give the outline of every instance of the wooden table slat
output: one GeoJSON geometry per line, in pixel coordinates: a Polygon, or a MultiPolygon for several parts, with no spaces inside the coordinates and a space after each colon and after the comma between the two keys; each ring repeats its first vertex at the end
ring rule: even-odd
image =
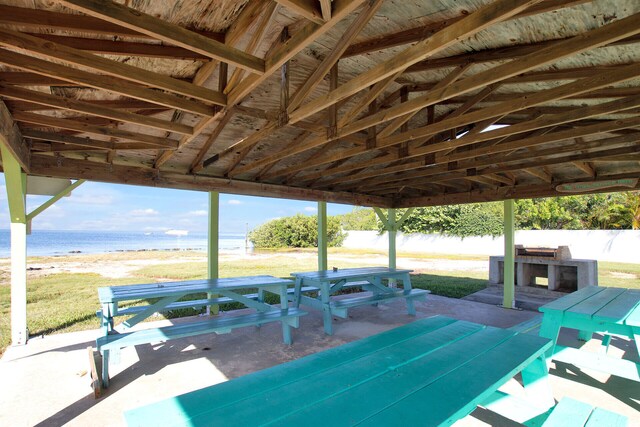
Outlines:
{"type": "Polygon", "coordinates": [[[575,305],[578,304],[588,297],[603,291],[606,288],[594,286],[589,286],[560,298],[539,308],[540,312],[553,311],[564,311],[569,309],[575,305]]]}
{"type": "Polygon", "coordinates": [[[595,313],[593,319],[599,321],[606,321],[615,323],[626,324],[626,319],[640,303],[640,290],[635,290],[629,289],[625,292],[620,294],[614,299],[595,313]]]}
{"type": "Polygon", "coordinates": [[[335,281],[345,279],[352,279],[365,278],[374,275],[384,274],[389,275],[398,274],[398,275],[412,272],[414,270],[398,269],[390,269],[386,267],[365,267],[363,268],[357,268],[339,269],[336,271],[330,270],[303,272],[291,273],[292,276],[299,277],[310,280],[326,280],[335,281]]]}
{"type": "Polygon", "coordinates": [[[542,354],[545,347],[543,342],[531,340],[525,335],[515,335],[506,341],[500,342],[482,354],[482,357],[475,357],[470,361],[388,407],[383,408],[376,414],[356,425],[365,426],[416,425],[434,426],[441,425],[448,425],[465,416],[476,408],[477,403],[487,398],[505,382],[505,378],[511,378],[542,354]],[[430,407],[439,409],[436,411],[417,411],[410,409],[422,406],[427,400],[430,407]],[[461,387],[451,387],[457,383],[461,387]],[[476,402],[467,405],[463,402],[476,402]]]}
{"type": "Polygon", "coordinates": [[[569,312],[571,315],[590,318],[601,309],[616,299],[620,295],[624,293],[626,289],[614,288],[605,288],[600,292],[593,295],[576,304],[566,311],[567,315],[569,312]]]}
{"type": "Polygon", "coordinates": [[[234,404],[257,395],[267,395],[277,388],[284,387],[293,382],[330,369],[334,366],[349,364],[353,361],[370,354],[389,348],[393,348],[405,341],[418,337],[447,326],[466,329],[471,323],[439,316],[419,320],[410,324],[381,333],[364,339],[300,358],[296,360],[282,364],[219,384],[198,390],[141,408],[127,414],[127,421],[134,425],[138,420],[142,426],[145,420],[161,420],[168,425],[176,424],[186,416],[190,417],[216,410],[220,407],[234,404]]]}

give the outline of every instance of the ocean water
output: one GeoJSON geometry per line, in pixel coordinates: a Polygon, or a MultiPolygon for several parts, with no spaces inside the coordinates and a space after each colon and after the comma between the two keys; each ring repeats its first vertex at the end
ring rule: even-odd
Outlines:
{"type": "MultiPolygon", "coordinates": [[[[122,251],[160,250],[191,250],[206,251],[207,243],[207,233],[190,233],[178,236],[158,232],[154,233],[130,232],[64,231],[48,231],[34,230],[31,235],[27,235],[27,256],[42,256],[65,255],[77,253],[104,253],[122,251]]],[[[220,250],[226,252],[245,252],[245,234],[220,234],[219,241],[220,250]]],[[[10,257],[10,232],[6,230],[0,230],[0,258],[10,257]]]]}

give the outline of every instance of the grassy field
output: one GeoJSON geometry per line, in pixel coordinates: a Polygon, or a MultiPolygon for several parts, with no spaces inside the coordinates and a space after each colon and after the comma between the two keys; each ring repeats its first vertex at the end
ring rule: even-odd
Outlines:
{"type": "MultiPolygon", "coordinates": [[[[97,296],[97,287],[172,280],[186,280],[206,277],[206,264],[202,253],[150,252],[134,253],[118,253],[99,255],[79,255],[64,257],[42,257],[29,259],[29,264],[82,263],[90,266],[108,262],[126,261],[132,258],[144,260],[159,260],[164,263],[141,267],[130,273],[128,277],[116,279],[108,278],[96,273],[70,273],[48,274],[44,272],[28,279],[28,325],[31,335],[39,335],[99,328],[95,312],[99,307],[97,296]]],[[[220,264],[220,276],[227,277],[266,274],[282,277],[289,277],[290,272],[316,270],[318,265],[312,256],[295,256],[302,254],[310,255],[316,252],[311,251],[283,251],[271,252],[268,256],[249,259],[223,260],[220,264]]],[[[485,288],[488,273],[484,271],[453,270],[424,272],[411,276],[414,287],[432,290],[432,294],[460,298],[485,288]]],[[[599,281],[601,286],[614,286],[640,289],[640,264],[630,264],[599,262],[599,281]]],[[[330,253],[331,266],[342,268],[357,266],[381,264],[380,257],[384,252],[332,249],[330,253]],[[346,254],[353,258],[345,258],[346,254]]],[[[9,275],[5,268],[0,270],[0,355],[10,342],[10,296],[9,275]]],[[[450,260],[471,261],[486,260],[488,257],[461,256],[430,254],[399,254],[400,260],[424,261],[429,260],[450,260]]],[[[6,268],[8,260],[1,260],[6,268]]],[[[188,311],[179,314],[196,314],[188,311]]]]}

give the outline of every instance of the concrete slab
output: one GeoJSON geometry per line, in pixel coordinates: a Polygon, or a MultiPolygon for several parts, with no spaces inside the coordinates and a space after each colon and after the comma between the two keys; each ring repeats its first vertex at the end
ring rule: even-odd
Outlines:
{"type": "MultiPolygon", "coordinates": [[[[541,286],[540,287],[528,286],[515,286],[515,304],[517,308],[537,312],[538,308],[563,296],[568,295],[565,292],[553,291],[541,286]]],[[[483,289],[477,292],[464,297],[463,300],[480,302],[485,304],[500,305],[503,303],[504,288],[502,284],[490,285],[483,289]]]]}
{"type": "MultiPolygon", "coordinates": [[[[95,401],[90,385],[87,347],[93,346],[98,330],[55,335],[32,339],[26,346],[9,348],[0,361],[0,426],[123,426],[122,411],[208,386],[399,326],[414,320],[407,312],[402,301],[376,307],[362,307],[351,310],[349,319],[335,319],[335,336],[329,337],[323,333],[321,315],[314,311],[301,319],[301,328],[293,331],[294,342],[292,346],[283,345],[280,325],[271,324],[258,328],[244,328],[225,335],[206,335],[122,350],[121,363],[112,367],[112,384],[103,397],[95,401]]],[[[597,376],[564,366],[552,367],[552,385],[555,397],[572,396],[638,419],[640,391],[637,383],[620,379],[597,376]]],[[[429,296],[427,302],[416,302],[417,318],[439,314],[500,327],[509,327],[535,316],[534,312],[511,310],[476,302],[429,296]]],[[[481,409],[459,422],[456,426],[513,425],[510,421],[481,409]]],[[[628,341],[614,338],[615,351],[637,357],[628,341]]],[[[563,343],[568,345],[575,336],[563,334],[563,343]]],[[[514,379],[506,386],[516,390],[520,385],[514,379]]],[[[153,326],[147,323],[139,327],[153,326]]]]}

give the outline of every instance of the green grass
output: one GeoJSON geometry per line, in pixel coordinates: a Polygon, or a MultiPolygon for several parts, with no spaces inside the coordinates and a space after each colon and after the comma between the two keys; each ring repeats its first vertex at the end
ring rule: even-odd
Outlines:
{"type": "MultiPolygon", "coordinates": [[[[128,253],[116,254],[37,258],[28,261],[39,263],[69,261],[97,263],[107,260],[151,259],[172,260],[179,257],[187,262],[162,264],[145,267],[135,271],[131,277],[124,279],[113,279],[94,274],[73,274],[69,273],[51,274],[28,279],[28,327],[32,335],[39,335],[99,328],[95,312],[99,307],[97,296],[97,287],[172,280],[186,280],[206,277],[207,271],[203,253],[143,252],[134,254],[128,253]]],[[[266,274],[287,278],[291,272],[316,270],[318,262],[312,257],[297,257],[290,254],[295,251],[283,250],[280,257],[271,252],[269,258],[259,256],[231,261],[222,260],[220,264],[220,277],[228,277],[266,274]]],[[[412,275],[413,287],[430,290],[433,294],[456,298],[460,298],[483,289],[486,285],[487,272],[465,271],[447,271],[412,275]]],[[[601,286],[612,286],[640,289],[640,264],[631,264],[599,262],[599,281],[601,286]]],[[[0,271],[0,355],[10,342],[10,290],[8,273],[0,271]]],[[[370,250],[360,250],[330,249],[331,254],[354,255],[353,261],[330,261],[330,267],[343,268],[375,264],[368,260],[366,255],[379,256],[385,252],[370,250]]],[[[415,256],[410,258],[430,259],[488,260],[487,257],[422,254],[415,256]]],[[[196,314],[197,310],[188,309],[172,313],[171,317],[196,314]]],[[[237,305],[225,305],[221,309],[235,309],[237,305]]],[[[277,296],[273,296],[268,302],[277,303],[277,296]]],[[[316,253],[314,250],[294,252],[316,253]]]]}

